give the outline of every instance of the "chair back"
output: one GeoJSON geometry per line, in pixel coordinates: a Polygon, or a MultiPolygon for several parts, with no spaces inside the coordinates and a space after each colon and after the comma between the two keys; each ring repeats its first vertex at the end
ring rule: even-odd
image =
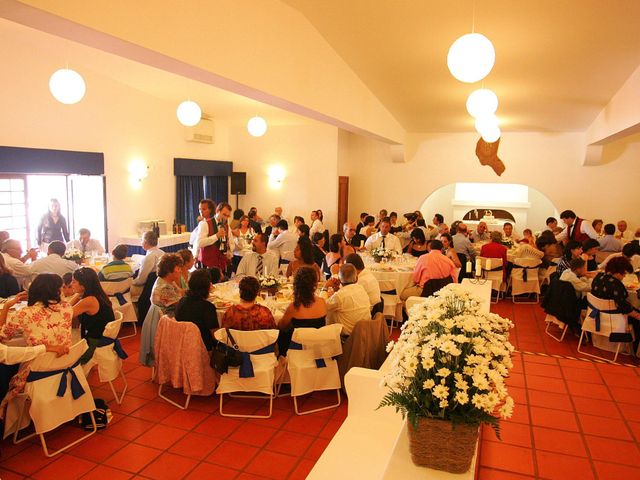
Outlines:
{"type": "Polygon", "coordinates": [[[597,335],[601,335],[608,336],[611,332],[620,333],[627,333],[627,315],[618,312],[616,303],[612,300],[599,298],[588,292],[587,297],[588,306],[587,315],[583,322],[582,329],[597,335]]]}
{"type": "Polygon", "coordinates": [[[95,349],[93,357],[84,366],[84,371],[86,376],[94,365],[98,365],[98,374],[101,382],[113,381],[119,375],[122,365],[122,357],[118,354],[118,350],[126,356],[122,347],[117,339],[122,323],[122,312],[114,312],[115,316],[115,320],[106,324],[103,334],[103,339],[116,339],[116,341],[108,343],[95,349]]]}
{"type": "Polygon", "coordinates": [[[515,258],[513,264],[513,268],[511,272],[511,277],[512,295],[518,295],[526,293],[540,293],[540,285],[538,268],[541,264],[541,260],[532,258],[515,258]]]}
{"type": "Polygon", "coordinates": [[[146,281],[142,291],[138,299],[138,319],[145,319],[148,312],[151,306],[151,295],[153,287],[157,278],[157,273],[154,271],[149,274],[146,281]]]}
{"type": "Polygon", "coordinates": [[[498,258],[494,258],[482,257],[480,256],[476,258],[480,261],[481,267],[484,270],[493,271],[497,271],[498,269],[502,269],[503,265],[502,259],[498,258]],[[490,266],[486,263],[490,261],[490,266]],[[488,265],[492,268],[487,269],[488,265]]]}
{"type": "Polygon", "coordinates": [[[143,324],[141,334],[139,358],[141,364],[148,366],[154,366],[154,345],[158,323],[162,314],[161,308],[152,304],[148,311],[143,324]]]}
{"type": "Polygon", "coordinates": [[[132,278],[127,278],[127,279],[115,281],[101,281],[100,284],[103,289],[107,295],[112,296],[118,293],[126,294],[130,290],[132,283],[132,278]]]}
{"type": "Polygon", "coordinates": [[[374,369],[379,369],[387,356],[386,347],[389,341],[389,330],[383,315],[379,313],[375,315],[371,321],[360,321],[355,325],[351,334],[343,346],[343,354],[338,361],[341,379],[343,379],[348,370],[353,367],[358,367],[374,369]]]}
{"type": "Polygon", "coordinates": [[[409,312],[413,306],[423,303],[427,300],[426,299],[425,297],[412,296],[408,298],[407,299],[405,303],[405,304],[407,312],[409,312]]]}
{"type": "Polygon", "coordinates": [[[492,289],[499,292],[503,290],[504,283],[503,264],[502,259],[482,257],[477,257],[480,262],[483,274],[487,280],[491,281],[492,289]],[[492,265],[488,265],[489,260],[492,265]],[[487,269],[488,266],[492,268],[487,269]]]}
{"type": "MultiPolygon", "coordinates": [[[[279,331],[275,329],[256,330],[246,331],[230,329],[231,334],[236,342],[241,352],[252,352],[269,346],[275,343],[278,337],[279,331]]],[[[227,344],[227,334],[225,328],[221,328],[216,331],[214,335],[217,341],[227,344]]],[[[306,331],[311,329],[302,329],[306,331]]]]}
{"type": "Polygon", "coordinates": [[[450,275],[446,277],[437,279],[431,279],[426,282],[423,288],[421,295],[423,297],[429,297],[433,295],[445,286],[454,282],[450,275]]]}
{"type": "Polygon", "coordinates": [[[212,394],[216,385],[214,372],[210,365],[209,355],[203,342],[198,327],[192,322],[179,321],[167,316],[162,316],[159,320],[154,341],[154,348],[156,375],[154,380],[160,384],[169,384],[174,388],[182,388],[185,394],[200,395],[208,396],[212,394]]]}
{"type": "Polygon", "coordinates": [[[313,352],[313,359],[322,359],[334,357],[341,355],[343,351],[340,335],[342,328],[342,324],[331,324],[318,329],[312,328],[298,328],[293,331],[292,342],[302,345],[302,350],[313,352]]]}

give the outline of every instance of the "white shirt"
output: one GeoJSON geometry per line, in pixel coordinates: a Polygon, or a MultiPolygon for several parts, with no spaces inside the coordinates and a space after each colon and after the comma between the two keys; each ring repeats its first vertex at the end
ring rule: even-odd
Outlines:
{"type": "Polygon", "coordinates": [[[589,292],[591,289],[591,279],[586,277],[579,277],[570,269],[565,269],[562,273],[559,279],[570,283],[573,285],[577,297],[580,298],[583,292],[589,292]]]}
{"type": "Polygon", "coordinates": [[[614,235],[606,235],[598,240],[600,247],[600,251],[605,252],[620,252],[623,246],[622,242],[614,237],[614,235]]]}
{"type": "MultiPolygon", "coordinates": [[[[402,255],[402,248],[400,240],[394,234],[388,233],[385,237],[384,241],[386,249],[395,251],[398,255],[402,255]]],[[[368,238],[365,243],[365,248],[369,251],[382,245],[382,235],[379,231],[368,238]]]]}
{"type": "Polygon", "coordinates": [[[312,238],[315,233],[320,232],[318,233],[322,233],[326,230],[322,222],[318,219],[317,219],[315,220],[314,220],[310,228],[310,238],[312,238]]]}
{"type": "Polygon", "coordinates": [[[65,273],[72,272],[79,268],[79,265],[73,261],[64,259],[58,254],[50,254],[45,257],[37,260],[31,265],[31,280],[41,273],[53,273],[62,277],[65,273]]]}
{"type": "Polygon", "coordinates": [[[2,253],[6,265],[12,273],[12,274],[16,279],[18,283],[20,288],[22,288],[23,282],[31,280],[31,268],[32,264],[27,264],[23,263],[20,259],[15,258],[11,256],[7,253],[2,253]]]}
{"type": "MultiPolygon", "coordinates": [[[[639,271],[640,269],[640,255],[634,254],[630,259],[634,272],[639,271]]],[[[613,258],[619,257],[623,256],[622,252],[618,252],[610,255],[598,266],[598,269],[604,270],[608,262],[613,258]]]]}
{"type": "Polygon", "coordinates": [[[369,297],[363,286],[356,283],[343,286],[331,297],[327,301],[327,323],[339,323],[343,325],[343,334],[350,335],[356,323],[362,320],[371,320],[369,297]]]}
{"type": "Polygon", "coordinates": [[[105,252],[105,250],[98,240],[90,238],[87,243],[84,249],[80,240],[73,240],[68,243],[67,247],[76,249],[82,252],[88,253],[92,251],[96,251],[98,255],[103,255],[105,252]]]}
{"type": "MultiPolygon", "coordinates": [[[[258,277],[258,273],[257,270],[259,254],[253,251],[245,254],[239,264],[236,273],[236,278],[241,278],[245,276],[251,276],[258,277]]],[[[279,267],[279,260],[277,254],[273,251],[268,250],[262,255],[263,269],[262,275],[277,275],[279,267]]]]}
{"type": "Polygon", "coordinates": [[[633,235],[631,231],[627,229],[625,232],[621,233],[620,231],[616,231],[615,236],[618,240],[620,240],[624,245],[632,240],[633,240],[633,235]]]}
{"type": "MultiPolygon", "coordinates": [[[[598,240],[598,234],[593,228],[590,221],[584,219],[580,219],[582,220],[580,227],[580,232],[590,237],[590,238],[598,240]]],[[[556,235],[556,240],[561,241],[568,237],[568,229],[571,227],[565,227],[561,232],[556,235]]],[[[577,218],[573,221],[577,221],[577,218]]]]}
{"type": "Polygon", "coordinates": [[[39,355],[46,352],[46,348],[45,345],[18,347],[7,346],[0,343],[0,363],[10,365],[32,360],[39,355]]]}
{"type": "MultiPolygon", "coordinates": [[[[198,258],[199,249],[215,244],[219,239],[217,234],[209,235],[209,230],[207,221],[203,219],[198,224],[194,231],[193,240],[193,248],[192,252],[195,258],[198,258]]],[[[228,222],[225,225],[228,240],[231,239],[228,222]]],[[[212,223],[218,223],[219,219],[214,216],[212,219],[212,223]]],[[[229,247],[227,254],[230,256],[232,253],[229,247]]]]}
{"type": "Polygon", "coordinates": [[[152,272],[157,272],[157,265],[160,259],[165,252],[156,246],[147,250],[139,270],[138,276],[134,279],[132,283],[133,285],[144,286],[146,282],[148,275],[152,272]]]}
{"type": "Polygon", "coordinates": [[[272,232],[269,238],[268,249],[273,251],[279,255],[283,260],[293,261],[295,259],[293,254],[299,238],[296,234],[287,230],[282,230],[276,238],[272,232]]]}
{"type": "Polygon", "coordinates": [[[369,269],[365,268],[365,269],[358,273],[358,279],[357,284],[362,286],[365,290],[369,298],[369,302],[371,307],[372,307],[381,301],[381,294],[380,285],[378,281],[369,269]]]}

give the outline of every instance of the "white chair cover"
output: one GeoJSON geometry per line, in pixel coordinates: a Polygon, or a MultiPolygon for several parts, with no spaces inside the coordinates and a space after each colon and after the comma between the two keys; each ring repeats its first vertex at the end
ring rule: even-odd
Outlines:
{"type": "Polygon", "coordinates": [[[619,349],[622,353],[631,351],[630,344],[609,341],[609,334],[613,332],[618,333],[624,333],[629,332],[633,334],[633,330],[629,328],[627,316],[621,313],[611,314],[603,313],[603,311],[610,311],[617,310],[617,306],[613,300],[606,300],[596,297],[592,294],[588,292],[587,297],[589,305],[585,319],[583,320],[582,329],[584,331],[591,332],[594,346],[600,349],[611,352],[617,352],[619,349]],[[593,309],[591,305],[599,311],[600,323],[600,329],[597,330],[595,317],[594,319],[592,315],[593,309]]]}
{"type": "MultiPolygon", "coordinates": [[[[70,352],[66,355],[58,357],[53,353],[46,353],[39,356],[31,362],[31,372],[43,372],[70,369],[75,375],[83,392],[77,399],[73,399],[71,384],[73,376],[69,370],[66,373],[66,389],[63,396],[59,397],[58,393],[63,377],[63,373],[56,374],[48,377],[26,383],[24,393],[31,401],[29,414],[34,423],[36,434],[46,433],[84,413],[91,412],[96,408],[89,385],[84,374],[82,366],[78,364],[72,368],[78,361],[81,356],[88,348],[86,341],[82,340],[71,347],[70,352]]],[[[24,401],[24,397],[19,396],[8,404],[5,427],[5,437],[15,431],[19,414],[20,400],[24,401]]]]}
{"type": "Polygon", "coordinates": [[[477,257],[480,261],[482,270],[485,274],[485,278],[492,282],[492,290],[500,292],[505,290],[505,286],[503,280],[503,264],[502,259],[491,258],[483,257],[477,257]],[[487,270],[487,261],[491,261],[491,270],[487,270]]]}
{"type": "Polygon", "coordinates": [[[511,286],[513,295],[518,295],[528,293],[533,293],[540,294],[540,287],[538,267],[541,263],[540,259],[522,258],[516,258],[513,263],[514,265],[511,274],[511,286]],[[526,276],[528,280],[524,281],[524,276],[525,268],[527,272],[526,276]]]}
{"type": "MultiPolygon", "coordinates": [[[[84,366],[85,375],[88,375],[93,366],[97,365],[99,378],[100,382],[107,382],[115,380],[120,373],[122,366],[122,360],[115,351],[115,343],[101,347],[97,347],[92,358],[84,366]]],[[[122,312],[115,312],[116,319],[105,326],[103,337],[117,339],[122,323],[122,312]]]]}
{"type": "Polygon", "coordinates": [[[132,279],[129,278],[124,280],[107,282],[100,282],[103,289],[110,298],[114,311],[123,312],[123,323],[133,322],[137,322],[137,318],[129,290],[130,290],[132,283],[132,279]],[[127,302],[121,305],[119,298],[115,295],[120,293],[122,298],[127,302]]]}
{"type": "Polygon", "coordinates": [[[398,321],[402,321],[402,308],[401,310],[402,303],[398,294],[381,294],[381,298],[384,300],[384,304],[383,315],[386,317],[390,317],[398,321]]]}
{"type": "MultiPolygon", "coordinates": [[[[270,395],[274,394],[275,369],[278,363],[275,353],[268,353],[257,355],[250,355],[254,373],[254,377],[246,378],[241,378],[239,374],[239,367],[229,368],[228,373],[221,375],[216,392],[220,394],[239,392],[258,392],[270,395]]],[[[266,330],[242,331],[230,329],[231,333],[241,352],[252,352],[274,344],[277,340],[279,331],[274,329],[266,330]]],[[[227,343],[227,337],[226,330],[221,328],[215,332],[215,339],[223,343],[227,343]]]]}
{"type": "Polygon", "coordinates": [[[409,312],[413,306],[418,305],[416,304],[424,303],[427,299],[426,297],[416,296],[412,296],[406,299],[405,305],[407,312],[409,312]]]}
{"type": "Polygon", "coordinates": [[[291,395],[295,397],[319,390],[333,390],[341,388],[341,384],[337,361],[331,358],[342,354],[342,344],[339,336],[343,326],[339,324],[332,324],[319,329],[307,328],[294,329],[292,341],[303,346],[301,350],[290,348],[287,354],[288,369],[291,381],[291,395]],[[315,360],[320,360],[325,366],[320,368],[315,360]]]}

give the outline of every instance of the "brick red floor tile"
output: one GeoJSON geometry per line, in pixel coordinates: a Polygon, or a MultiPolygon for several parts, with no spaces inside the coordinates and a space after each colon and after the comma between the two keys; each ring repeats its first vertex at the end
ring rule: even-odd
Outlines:
{"type": "Polygon", "coordinates": [[[193,459],[165,452],[144,469],[141,473],[142,476],[155,480],[178,480],[182,479],[192,470],[197,466],[199,462],[193,459]]]}
{"type": "Polygon", "coordinates": [[[480,467],[478,476],[479,480],[525,480],[534,479],[535,477],[527,475],[523,475],[512,472],[508,472],[485,467],[480,467]]]}
{"type": "Polygon", "coordinates": [[[512,416],[508,421],[518,423],[529,424],[530,422],[529,410],[526,406],[520,405],[515,405],[512,416]]]}
{"type": "Polygon", "coordinates": [[[585,435],[585,439],[591,456],[594,460],[600,460],[605,462],[616,463],[637,467],[640,467],[640,450],[635,443],[595,436],[585,435]]]}
{"type": "Polygon", "coordinates": [[[127,444],[127,441],[106,435],[97,434],[70,449],[68,452],[71,455],[95,462],[102,462],[127,444]]]}
{"type": "Polygon", "coordinates": [[[133,440],[147,431],[155,425],[153,422],[131,417],[125,417],[113,425],[111,425],[105,430],[105,434],[128,441],[133,440]]]}
{"type": "Polygon", "coordinates": [[[584,457],[588,456],[583,440],[582,435],[579,433],[534,426],[533,431],[536,450],[537,449],[570,455],[584,457]]]}
{"type": "Polygon", "coordinates": [[[517,387],[524,388],[525,386],[525,377],[523,373],[517,373],[511,372],[506,380],[506,384],[510,387],[517,387]]]}
{"type": "Polygon", "coordinates": [[[575,407],[576,412],[581,413],[612,418],[621,418],[620,413],[614,401],[608,400],[604,400],[592,399],[584,397],[573,397],[571,400],[575,407]]]}
{"type": "Polygon", "coordinates": [[[311,445],[304,454],[304,458],[310,459],[316,461],[322,454],[330,442],[328,439],[316,438],[311,445]]]}
{"type": "Polygon", "coordinates": [[[93,462],[69,455],[64,454],[58,455],[54,461],[37,472],[32,477],[37,480],[58,480],[62,478],[71,480],[80,478],[94,468],[97,464],[93,462]]]}
{"type": "Polygon", "coordinates": [[[528,390],[538,390],[546,392],[551,392],[563,394],[567,394],[567,389],[564,380],[561,378],[552,378],[535,375],[526,375],[526,385],[528,390]]]}
{"type": "Polygon", "coordinates": [[[583,432],[590,435],[601,436],[616,439],[633,441],[633,438],[628,429],[625,422],[622,420],[584,414],[578,414],[578,418],[583,432]]]}
{"type": "Polygon", "coordinates": [[[191,430],[201,423],[210,414],[196,410],[177,410],[168,416],[169,417],[164,418],[162,423],[165,425],[187,430],[191,430]]]}
{"type": "Polygon", "coordinates": [[[576,382],[599,384],[602,384],[603,382],[601,375],[597,370],[589,370],[577,368],[562,368],[564,378],[569,381],[576,382]]]}
{"type": "Polygon", "coordinates": [[[543,376],[551,378],[561,378],[561,368],[557,365],[541,363],[528,362],[524,364],[524,372],[527,376],[530,375],[534,375],[543,376]]]}
{"type": "Polygon", "coordinates": [[[208,435],[218,438],[224,438],[228,436],[240,426],[243,422],[237,419],[228,418],[217,415],[211,415],[197,426],[194,430],[197,433],[208,435]]]}
{"type": "Polygon", "coordinates": [[[640,422],[640,403],[637,402],[633,403],[626,403],[618,402],[618,406],[619,406],[623,416],[626,420],[631,421],[640,422]]]}
{"type": "Polygon", "coordinates": [[[158,457],[162,452],[162,451],[148,447],[131,443],[121,449],[105,461],[104,464],[108,466],[133,473],[137,473],[158,457]]]}
{"type": "Polygon", "coordinates": [[[160,424],[153,427],[143,434],[135,439],[135,443],[151,447],[162,450],[165,450],[174,444],[184,436],[187,432],[184,430],[160,424]]]}
{"type": "Polygon", "coordinates": [[[530,475],[534,474],[533,456],[531,449],[505,444],[499,442],[483,441],[480,456],[480,462],[481,466],[523,474],[530,475]]]}
{"type": "Polygon", "coordinates": [[[640,396],[640,392],[636,389],[619,387],[620,386],[609,386],[609,390],[613,396],[614,399],[618,402],[633,403],[637,402],[640,396]]]}
{"type": "Polygon", "coordinates": [[[7,480],[23,480],[28,477],[26,477],[23,475],[18,474],[14,472],[1,468],[0,469],[0,479],[7,480]]]}
{"type": "Polygon", "coordinates": [[[265,447],[268,450],[280,453],[301,457],[304,453],[314,441],[315,437],[282,430],[277,432],[273,438],[269,441],[265,447]]]}
{"type": "Polygon", "coordinates": [[[241,443],[258,447],[262,447],[273,437],[277,430],[271,428],[260,426],[256,424],[246,422],[238,427],[229,437],[230,440],[241,443]]]}
{"type": "Polygon", "coordinates": [[[292,416],[282,428],[284,430],[313,435],[318,435],[327,423],[327,419],[315,417],[311,413],[310,415],[298,416],[299,415],[292,416]]]}
{"type": "Polygon", "coordinates": [[[146,398],[142,398],[135,396],[127,394],[120,405],[115,402],[110,402],[109,406],[113,414],[121,414],[128,415],[133,412],[137,410],[147,404],[150,400],[146,398]]]}
{"type": "Polygon", "coordinates": [[[590,480],[595,478],[589,460],[586,458],[577,457],[538,450],[535,451],[539,475],[543,478],[553,480],[564,480],[571,479],[590,480]]]}
{"type": "Polygon", "coordinates": [[[316,463],[312,461],[307,459],[302,459],[297,465],[292,473],[289,475],[288,480],[302,480],[306,479],[308,475],[313,468],[316,463]]]}
{"type": "Polygon", "coordinates": [[[103,465],[99,465],[81,478],[84,480],[127,480],[131,478],[134,474],[120,470],[103,465]]]}
{"type": "Polygon", "coordinates": [[[140,408],[130,414],[133,417],[156,422],[160,421],[172,414],[178,409],[176,407],[161,399],[158,399],[147,403],[144,408],[140,408]]]}
{"type": "MultiPolygon", "coordinates": [[[[568,395],[561,393],[548,392],[537,390],[529,390],[528,393],[529,404],[533,406],[551,408],[561,410],[573,411],[574,407],[571,400],[568,395]]],[[[511,394],[511,389],[508,390],[511,394]]]]}
{"type": "Polygon", "coordinates": [[[295,457],[265,450],[260,452],[252,461],[245,470],[246,472],[275,480],[286,478],[293,469],[299,459],[295,457]]]}
{"type": "Polygon", "coordinates": [[[205,461],[226,467],[239,470],[244,469],[258,452],[258,448],[247,445],[225,440],[210,454],[205,459],[205,461]]]}
{"type": "Polygon", "coordinates": [[[206,458],[223,440],[218,438],[213,437],[192,432],[189,432],[172,446],[169,451],[176,454],[185,456],[199,460],[206,458]]]}
{"type": "Polygon", "coordinates": [[[516,445],[531,448],[531,429],[530,425],[503,421],[500,424],[500,433],[501,439],[499,440],[498,439],[493,429],[487,425],[483,426],[483,439],[492,441],[501,441],[507,444],[516,445]]]}
{"type": "Polygon", "coordinates": [[[635,479],[640,478],[640,468],[617,464],[595,461],[594,464],[599,480],[612,480],[635,479]]]}
{"type": "Polygon", "coordinates": [[[531,406],[530,409],[533,425],[538,426],[552,428],[569,431],[579,431],[574,412],[571,412],[531,406]]]}
{"type": "Polygon", "coordinates": [[[6,460],[3,459],[2,466],[7,469],[26,476],[29,476],[55,460],[44,455],[42,448],[39,444],[30,444],[25,449],[6,460]]]}
{"type": "Polygon", "coordinates": [[[234,480],[238,475],[240,471],[209,463],[203,462],[198,465],[186,478],[186,480],[200,480],[204,479],[227,480],[234,480]]]}
{"type": "Polygon", "coordinates": [[[604,382],[610,387],[621,387],[631,389],[640,390],[640,377],[635,377],[619,373],[607,372],[602,372],[601,374],[604,382]]]}

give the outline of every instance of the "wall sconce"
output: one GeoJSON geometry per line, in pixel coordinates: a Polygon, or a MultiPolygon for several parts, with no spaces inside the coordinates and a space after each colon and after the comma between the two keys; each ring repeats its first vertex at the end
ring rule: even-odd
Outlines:
{"type": "Polygon", "coordinates": [[[275,165],[269,168],[268,173],[269,183],[272,188],[278,189],[282,187],[284,180],[286,176],[286,173],[283,167],[275,165]]]}
{"type": "Polygon", "coordinates": [[[143,180],[148,177],[149,167],[143,161],[137,160],[132,161],[128,167],[129,175],[129,180],[132,187],[136,189],[140,188],[143,180]]]}

